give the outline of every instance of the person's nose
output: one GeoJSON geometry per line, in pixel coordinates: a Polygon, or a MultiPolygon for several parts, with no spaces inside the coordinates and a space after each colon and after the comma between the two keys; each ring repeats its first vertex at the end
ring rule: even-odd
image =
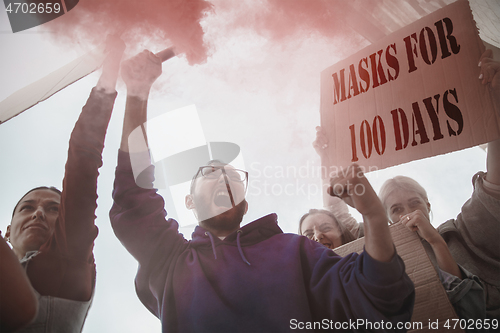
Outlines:
{"type": "Polygon", "coordinates": [[[323,233],[317,230],[315,230],[313,236],[313,240],[317,242],[321,242],[319,241],[324,237],[323,233]]]}
{"type": "Polygon", "coordinates": [[[221,183],[230,183],[230,180],[228,176],[223,172],[222,171],[218,178],[218,182],[221,183]]]}
{"type": "Polygon", "coordinates": [[[37,207],[33,214],[32,219],[36,219],[38,218],[42,220],[45,220],[45,212],[43,208],[44,207],[37,207]]]}

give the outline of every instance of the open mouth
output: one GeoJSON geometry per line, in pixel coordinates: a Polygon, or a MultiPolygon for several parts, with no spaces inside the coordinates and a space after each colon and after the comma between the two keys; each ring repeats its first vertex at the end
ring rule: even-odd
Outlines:
{"type": "Polygon", "coordinates": [[[332,244],[327,242],[322,242],[321,244],[330,249],[332,249],[332,244]]]}
{"type": "Polygon", "coordinates": [[[230,198],[227,192],[225,191],[220,191],[216,193],[214,200],[215,205],[219,207],[232,208],[232,206],[230,198]]]}

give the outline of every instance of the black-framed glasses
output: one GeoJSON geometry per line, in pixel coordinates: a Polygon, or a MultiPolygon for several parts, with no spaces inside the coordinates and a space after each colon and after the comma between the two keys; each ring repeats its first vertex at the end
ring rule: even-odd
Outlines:
{"type": "Polygon", "coordinates": [[[243,170],[233,168],[227,165],[212,165],[210,166],[201,166],[198,170],[191,183],[191,193],[193,193],[194,183],[197,178],[202,177],[209,179],[217,179],[223,174],[230,180],[238,183],[242,183],[244,190],[245,194],[248,187],[248,172],[243,170]]]}
{"type": "Polygon", "coordinates": [[[200,175],[206,178],[211,179],[215,179],[220,177],[222,173],[226,174],[230,180],[245,183],[243,182],[248,182],[248,172],[243,170],[233,168],[226,165],[219,166],[215,165],[213,166],[201,166],[198,171],[195,178],[198,178],[200,175]]]}

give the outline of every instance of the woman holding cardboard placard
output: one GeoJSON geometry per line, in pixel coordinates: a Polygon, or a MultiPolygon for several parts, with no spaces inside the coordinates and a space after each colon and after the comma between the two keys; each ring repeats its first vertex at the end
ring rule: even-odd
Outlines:
{"type": "MultiPolygon", "coordinates": [[[[471,280],[479,279],[485,293],[487,318],[500,320],[500,248],[498,240],[500,233],[500,140],[488,143],[487,166],[487,173],[479,172],[473,177],[474,191],[470,199],[463,205],[461,213],[455,219],[451,219],[439,226],[437,230],[432,227],[429,220],[430,204],[424,189],[415,181],[410,178],[399,176],[385,182],[379,194],[392,221],[404,223],[410,229],[418,232],[434,252],[439,268],[446,273],[441,277],[452,303],[460,298],[466,290],[472,290],[476,287],[471,280]]],[[[500,113],[500,63],[491,59],[492,51],[488,49],[482,56],[479,64],[481,71],[479,78],[483,84],[489,86],[496,110],[500,113]]],[[[467,304],[462,310],[455,307],[458,314],[467,315],[463,311],[476,310],[480,305],[467,304]]]]}
{"type": "MultiPolygon", "coordinates": [[[[401,175],[389,180],[382,186],[379,195],[393,224],[399,222],[416,232],[424,239],[424,246],[438,270],[441,280],[458,315],[462,318],[485,319],[500,319],[500,246],[497,238],[500,233],[500,140],[488,143],[487,173],[479,172],[473,177],[474,191],[471,198],[465,203],[456,219],[451,219],[439,226],[437,230],[431,225],[429,216],[431,205],[428,200],[425,189],[413,179],[401,175]]],[[[479,80],[490,88],[495,108],[500,114],[500,62],[492,60],[492,50],[487,50],[482,56],[479,64],[480,70],[479,80]]],[[[314,146],[317,150],[326,149],[327,143],[319,128],[314,146]]],[[[359,231],[357,235],[362,237],[362,224],[356,226],[349,220],[345,226],[350,230],[359,231]]]]}

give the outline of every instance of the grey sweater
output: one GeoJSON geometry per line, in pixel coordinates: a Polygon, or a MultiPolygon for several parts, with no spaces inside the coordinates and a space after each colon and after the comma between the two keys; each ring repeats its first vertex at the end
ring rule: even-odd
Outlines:
{"type": "Polygon", "coordinates": [[[487,318],[492,318],[500,319],[500,201],[494,197],[485,192],[483,181],[485,174],[479,171],[473,178],[474,191],[471,197],[463,206],[461,212],[456,219],[450,219],[438,227],[439,232],[445,240],[452,255],[458,264],[479,278],[483,285],[486,301],[487,318]]]}

